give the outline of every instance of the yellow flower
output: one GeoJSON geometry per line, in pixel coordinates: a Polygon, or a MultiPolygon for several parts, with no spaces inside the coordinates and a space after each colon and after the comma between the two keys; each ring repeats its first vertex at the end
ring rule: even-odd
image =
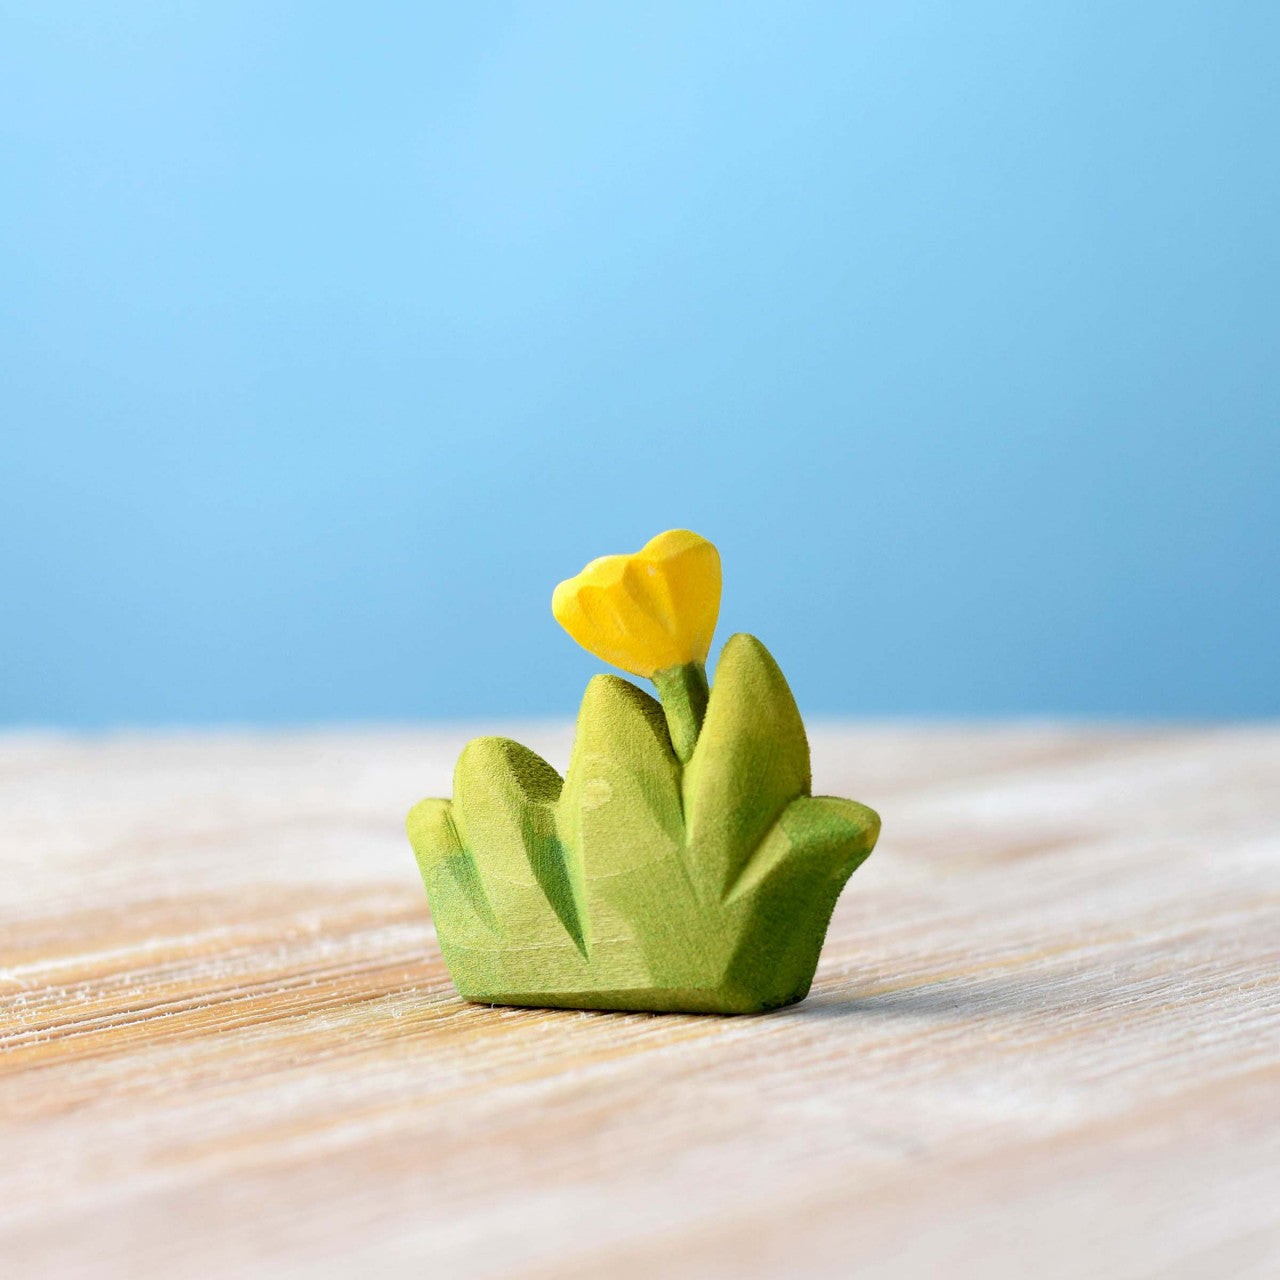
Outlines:
{"type": "Polygon", "coordinates": [[[592,561],[577,575],[557,585],[551,602],[555,618],[581,646],[604,660],[635,675],[650,678],[663,671],[693,663],[705,664],[718,615],[721,591],[721,565],[714,544],[688,530],[672,530],[657,535],[635,554],[605,556],[592,561]]]}

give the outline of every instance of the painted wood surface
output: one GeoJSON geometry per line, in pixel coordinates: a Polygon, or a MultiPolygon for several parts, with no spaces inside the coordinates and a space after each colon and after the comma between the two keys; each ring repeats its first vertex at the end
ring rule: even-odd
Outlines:
{"type": "MultiPolygon", "coordinates": [[[[809,1000],[748,1019],[492,1009],[460,1003],[445,974],[401,821],[419,796],[444,793],[464,740],[496,725],[449,732],[0,739],[0,1274],[38,1276],[697,1276],[1270,1277],[1280,1273],[1280,729],[1145,731],[1037,728],[814,730],[814,789],[862,798],[884,816],[882,843],[838,904],[809,1000]]],[[[567,730],[504,725],[562,769],[569,755],[567,730]]]]}
{"type": "MultiPolygon", "coordinates": [[[[566,776],[520,743],[496,735],[477,738],[465,747],[454,770],[452,799],[428,798],[414,807],[405,824],[424,882],[441,951],[454,986],[466,998],[494,1005],[691,1013],[758,1013],[802,1000],[810,988],[833,908],[847,880],[874,848],[881,822],[875,811],[852,800],[810,795],[811,759],[804,725],[785,677],[759,639],[739,633],[725,643],[704,713],[690,718],[694,747],[682,759],[669,732],[671,690],[660,703],[629,681],[605,674],[592,677],[580,708],[566,776]]],[[[707,692],[700,663],[681,669],[707,692]]]]}

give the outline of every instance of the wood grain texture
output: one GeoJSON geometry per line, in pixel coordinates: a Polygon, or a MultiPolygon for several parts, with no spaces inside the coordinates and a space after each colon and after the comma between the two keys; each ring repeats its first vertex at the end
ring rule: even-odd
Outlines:
{"type": "MultiPolygon", "coordinates": [[[[445,975],[401,821],[419,796],[442,793],[471,725],[456,732],[0,739],[0,1273],[37,1276],[699,1276],[1270,1277],[1280,1273],[1280,740],[1278,730],[818,729],[813,736],[815,790],[863,798],[884,815],[882,843],[838,904],[810,999],[751,1019],[490,1009],[460,1003],[445,975]]],[[[502,725],[563,768],[567,730],[502,725]]]]}

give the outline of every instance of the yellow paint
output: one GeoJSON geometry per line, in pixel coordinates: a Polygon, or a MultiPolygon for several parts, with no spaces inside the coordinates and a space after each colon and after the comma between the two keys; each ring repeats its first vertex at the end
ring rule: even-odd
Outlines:
{"type": "Polygon", "coordinates": [[[634,675],[649,678],[657,672],[695,662],[701,664],[706,661],[718,616],[721,592],[720,557],[713,543],[688,530],[671,530],[654,537],[637,554],[604,556],[589,563],[580,573],[556,586],[551,605],[556,619],[577,642],[598,657],[634,675]]]}

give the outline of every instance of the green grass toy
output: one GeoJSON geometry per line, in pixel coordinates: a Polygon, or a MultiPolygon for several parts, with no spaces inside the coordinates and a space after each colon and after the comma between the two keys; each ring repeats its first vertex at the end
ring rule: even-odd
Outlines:
{"type": "Polygon", "coordinates": [[[704,666],[720,606],[720,557],[711,543],[687,530],[658,535],[636,555],[601,557],[555,590],[554,615],[583,647],[631,673],[653,680],[661,701],[615,675],[593,677],[582,701],[569,768],[564,780],[535,753],[507,738],[483,737],[469,743],[456,763],[453,800],[425,799],[410,811],[407,825],[450,974],[463,997],[490,1004],[623,1010],[748,1013],[786,1005],[807,995],[834,904],[848,877],[870,855],[880,828],[877,813],[850,800],[811,796],[809,750],[802,721],[787,683],[765,646],[751,635],[734,635],[724,646],[709,689],[704,666]]]}

